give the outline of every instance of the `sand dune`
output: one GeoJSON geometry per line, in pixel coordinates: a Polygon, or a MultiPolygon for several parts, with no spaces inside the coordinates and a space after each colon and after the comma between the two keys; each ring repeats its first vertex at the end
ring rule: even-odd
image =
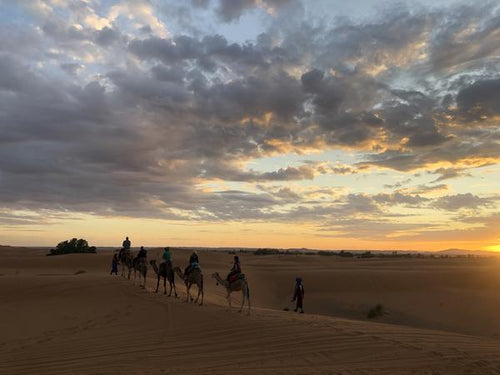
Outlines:
{"type": "MultiPolygon", "coordinates": [[[[206,285],[205,306],[184,303],[185,287],[176,279],[181,298],[176,299],[153,293],[156,284],[151,271],[145,291],[130,281],[108,275],[109,253],[44,257],[44,251],[28,249],[0,250],[0,292],[2,308],[0,314],[0,373],[11,374],[312,374],[500,374],[499,319],[494,316],[500,302],[495,293],[500,281],[495,272],[498,265],[490,260],[452,259],[440,260],[343,260],[314,256],[243,256],[242,262],[250,283],[253,308],[251,316],[227,311],[223,291],[209,276],[212,271],[227,272],[232,256],[222,253],[201,253],[206,285]],[[290,297],[294,276],[300,272],[306,283],[305,315],[282,311],[290,297]],[[379,321],[364,320],[365,309],[374,303],[383,303],[390,313],[379,321]]],[[[189,253],[174,249],[174,263],[184,266],[189,253]]],[[[159,256],[159,251],[152,251],[150,257],[159,256]]]]}

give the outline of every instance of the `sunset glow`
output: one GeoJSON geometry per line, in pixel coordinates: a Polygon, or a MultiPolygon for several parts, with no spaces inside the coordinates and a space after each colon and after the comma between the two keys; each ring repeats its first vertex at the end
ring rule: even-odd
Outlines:
{"type": "Polygon", "coordinates": [[[500,111],[499,8],[493,1],[469,6],[459,1],[423,1],[405,3],[361,1],[356,9],[342,1],[269,0],[255,1],[68,1],[42,0],[34,2],[3,1],[0,5],[0,194],[0,245],[52,245],[71,237],[81,237],[98,246],[118,246],[127,234],[136,246],[274,247],[283,248],[421,250],[464,249],[500,251],[500,111]]]}

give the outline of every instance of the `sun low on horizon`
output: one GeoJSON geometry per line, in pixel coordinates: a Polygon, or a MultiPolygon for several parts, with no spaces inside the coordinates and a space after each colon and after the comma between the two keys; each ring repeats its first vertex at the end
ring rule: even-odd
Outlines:
{"type": "Polygon", "coordinates": [[[42,0],[21,2],[5,0],[0,5],[0,245],[51,246],[72,237],[84,238],[98,246],[119,246],[126,235],[138,246],[262,247],[327,249],[420,250],[462,249],[500,251],[500,23],[500,5],[489,1],[473,5],[457,0],[382,1],[298,0],[174,0],[88,1],[42,0]]]}

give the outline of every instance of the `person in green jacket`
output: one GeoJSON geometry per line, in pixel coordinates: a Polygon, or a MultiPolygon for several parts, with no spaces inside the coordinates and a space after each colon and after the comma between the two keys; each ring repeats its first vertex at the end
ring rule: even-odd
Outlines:
{"type": "Polygon", "coordinates": [[[165,263],[166,263],[168,267],[172,267],[171,258],[171,254],[170,247],[165,247],[164,250],[162,257],[162,262],[161,260],[160,264],[165,263]]]}

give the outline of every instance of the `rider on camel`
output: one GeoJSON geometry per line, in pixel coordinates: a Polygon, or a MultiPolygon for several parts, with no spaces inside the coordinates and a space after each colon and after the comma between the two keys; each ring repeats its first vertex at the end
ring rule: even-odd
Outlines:
{"type": "Polygon", "coordinates": [[[185,269],[184,274],[184,278],[186,279],[193,268],[198,267],[199,267],[199,260],[198,256],[197,251],[194,251],[191,255],[189,260],[189,264],[185,269]]]}
{"type": "Polygon", "coordinates": [[[172,267],[170,247],[165,247],[164,250],[160,264],[166,263],[168,268],[172,267]]]}
{"type": "Polygon", "coordinates": [[[130,252],[131,244],[131,243],[128,237],[125,237],[127,238],[123,241],[122,246],[118,255],[118,256],[120,259],[123,253],[124,252],[130,252]]]}
{"type": "Polygon", "coordinates": [[[240,276],[241,272],[241,266],[240,262],[239,257],[235,255],[234,258],[234,262],[232,268],[230,272],[227,276],[226,280],[230,282],[230,283],[237,280],[239,274],[240,276]]]}
{"type": "Polygon", "coordinates": [[[146,248],[145,250],[143,246],[141,246],[140,250],[137,255],[134,259],[133,262],[133,263],[135,267],[136,263],[142,259],[144,259],[144,263],[145,262],[147,257],[147,253],[146,248]]]}

